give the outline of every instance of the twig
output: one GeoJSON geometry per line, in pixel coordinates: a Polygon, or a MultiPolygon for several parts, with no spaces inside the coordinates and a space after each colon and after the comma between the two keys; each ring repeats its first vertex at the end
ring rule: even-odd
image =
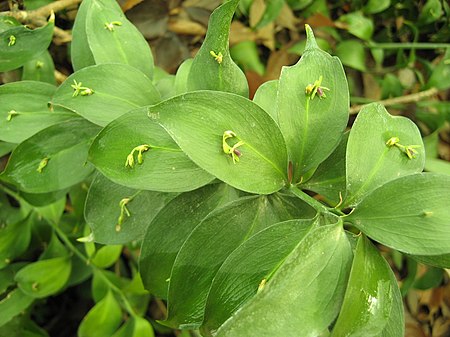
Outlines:
{"type": "Polygon", "coordinates": [[[11,16],[22,22],[26,21],[29,22],[39,21],[40,20],[45,19],[50,16],[51,12],[58,12],[72,6],[78,5],[83,0],[60,0],[51,3],[38,9],[29,11],[14,10],[5,12],[1,12],[0,15],[4,15],[11,16]]]}
{"type": "MultiPolygon", "coordinates": [[[[430,88],[430,89],[412,94],[379,101],[377,102],[386,106],[390,106],[398,104],[403,104],[408,103],[417,102],[425,98],[427,98],[437,94],[440,91],[436,88],[430,88]]],[[[361,105],[355,105],[350,108],[350,114],[355,114],[359,112],[361,108],[368,104],[361,105]]]]}

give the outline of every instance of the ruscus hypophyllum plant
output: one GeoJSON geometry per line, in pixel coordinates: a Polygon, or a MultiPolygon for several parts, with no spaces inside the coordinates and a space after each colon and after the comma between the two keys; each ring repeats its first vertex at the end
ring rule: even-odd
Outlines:
{"type": "MultiPolygon", "coordinates": [[[[92,277],[92,293],[96,303],[79,325],[78,336],[152,336],[153,329],[146,317],[149,294],[167,301],[167,318],[159,323],[178,329],[199,329],[203,336],[231,337],[242,336],[368,336],[401,337],[404,333],[402,298],[393,272],[377,248],[375,241],[429,265],[450,268],[450,177],[424,172],[424,146],[417,126],[405,117],[391,116],[381,104],[370,104],[361,109],[350,131],[345,131],[348,122],[349,94],[345,75],[340,60],[319,49],[310,26],[306,26],[307,41],[305,52],[296,66],[284,67],[279,79],[263,84],[249,101],[246,78],[230,57],[228,46],[229,28],[238,0],[227,1],[212,13],[204,43],[194,59],[185,61],[175,76],[167,75],[155,79],[151,50],[136,28],[128,21],[114,0],[83,0],[73,28],[72,61],[75,72],[58,87],[48,83],[26,80],[0,86],[0,139],[14,149],[0,178],[2,210],[0,244],[0,272],[8,282],[2,283],[1,326],[18,320],[32,324],[28,314],[34,303],[92,277]],[[130,262],[130,278],[119,277],[106,269],[118,260],[123,245],[131,246],[141,242],[139,270],[130,262]],[[37,261],[23,262],[25,252],[36,251],[35,240],[46,242],[37,261]],[[10,207],[7,198],[13,198],[20,207],[10,207]],[[68,195],[72,212],[65,212],[68,195]]],[[[30,31],[11,18],[2,18],[0,71],[15,69],[39,56],[32,50],[35,41],[45,41],[41,54],[50,43],[53,19],[43,28],[30,31]]]]}

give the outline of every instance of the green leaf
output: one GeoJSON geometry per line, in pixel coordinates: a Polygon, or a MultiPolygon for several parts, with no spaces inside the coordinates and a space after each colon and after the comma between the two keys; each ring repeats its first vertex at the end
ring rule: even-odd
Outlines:
{"type": "Polygon", "coordinates": [[[113,294],[109,291],[106,296],[91,309],[83,319],[78,329],[78,337],[108,337],[112,336],[119,326],[122,320],[122,314],[121,309],[113,294]]]}
{"type": "Polygon", "coordinates": [[[18,68],[30,60],[35,58],[47,49],[51,42],[54,28],[54,16],[45,26],[32,30],[29,29],[24,26],[15,26],[0,33],[0,72],[4,72],[18,68]]]}
{"type": "Polygon", "coordinates": [[[347,194],[344,205],[355,205],[366,195],[371,191],[389,181],[405,175],[421,172],[424,166],[425,158],[424,147],[420,133],[416,125],[410,120],[401,116],[391,116],[381,104],[371,104],[362,108],[356,119],[350,132],[347,148],[346,160],[347,194]],[[410,159],[400,147],[385,144],[393,137],[399,137],[399,144],[404,146],[417,145],[414,149],[417,153],[415,158],[410,159]]]}
{"type": "MultiPolygon", "coordinates": [[[[114,182],[131,188],[151,190],[166,192],[181,192],[193,190],[206,184],[213,180],[212,176],[197,166],[183,153],[175,142],[161,126],[154,122],[152,118],[159,118],[161,110],[153,110],[149,108],[143,108],[123,115],[112,122],[100,132],[94,141],[89,151],[89,159],[106,177],[114,182]],[[131,153],[135,147],[149,144],[149,149],[143,153],[143,161],[140,165],[137,160],[138,153],[131,153]],[[130,154],[134,156],[134,167],[126,166],[127,158],[130,154]]],[[[186,112],[184,108],[180,112],[186,112]]]]}
{"type": "Polygon", "coordinates": [[[371,14],[374,14],[379,13],[389,8],[391,1],[389,0],[368,0],[366,5],[364,7],[364,12],[371,14]]]}
{"type": "Polygon", "coordinates": [[[288,5],[294,10],[299,10],[304,8],[311,4],[314,1],[310,0],[287,0],[288,5]]]}
{"type": "Polygon", "coordinates": [[[4,141],[0,141],[0,157],[2,157],[10,153],[17,145],[17,144],[5,142],[4,141]]]}
{"type": "Polygon", "coordinates": [[[240,96],[228,93],[208,91],[199,91],[181,95],[147,108],[142,112],[148,115],[149,119],[163,126],[189,158],[206,171],[234,187],[251,193],[268,194],[279,190],[286,184],[287,176],[287,157],[283,137],[274,120],[261,108],[247,99],[240,96]],[[236,135],[227,140],[230,147],[239,141],[245,142],[239,147],[240,159],[235,161],[230,154],[225,153],[223,149],[223,137],[226,131],[232,131],[236,135]]]}
{"type": "Polygon", "coordinates": [[[7,323],[16,316],[22,313],[27,308],[31,305],[34,300],[34,298],[27,295],[19,289],[15,289],[7,294],[5,298],[0,301],[0,312],[2,313],[0,316],[0,327],[7,323]]]}
{"type": "Polygon", "coordinates": [[[323,196],[332,204],[337,204],[340,200],[340,193],[342,197],[345,193],[346,187],[345,160],[345,155],[349,133],[347,131],[342,138],[338,146],[330,156],[323,162],[319,166],[310,179],[305,183],[301,185],[301,188],[313,191],[323,196]]]}
{"type": "Polygon", "coordinates": [[[112,337],[143,337],[141,336],[149,337],[154,337],[154,332],[152,327],[150,323],[144,318],[137,316],[132,316],[112,337]]]}
{"type": "Polygon", "coordinates": [[[18,284],[19,288],[26,294],[34,298],[43,298],[55,294],[65,286],[69,278],[71,271],[71,260],[69,256],[65,256],[43,260],[31,263],[19,270],[15,276],[15,280],[18,284]]]}
{"type": "Polygon", "coordinates": [[[77,13],[72,30],[72,39],[70,51],[72,65],[75,72],[83,68],[96,64],[94,57],[90,48],[86,31],[86,17],[88,12],[91,5],[91,1],[82,1],[78,9],[77,13]]]}
{"type": "Polygon", "coordinates": [[[142,35],[137,29],[125,16],[116,1],[108,0],[86,0],[82,10],[82,15],[77,19],[76,32],[74,36],[74,41],[78,36],[81,40],[75,45],[76,51],[71,61],[77,64],[77,57],[80,56],[79,65],[74,68],[77,70],[92,64],[93,59],[95,64],[110,63],[116,63],[127,64],[140,70],[150,79],[153,75],[153,57],[149,45],[142,35]],[[90,54],[86,51],[80,51],[87,45],[91,53],[90,54]]]}
{"type": "Polygon", "coordinates": [[[402,295],[401,295],[396,278],[394,274],[390,268],[389,269],[390,279],[392,291],[392,307],[389,320],[388,321],[380,336],[381,337],[405,337],[405,324],[403,302],[402,295]]]}
{"type": "Polygon", "coordinates": [[[308,234],[288,257],[265,286],[218,330],[216,337],[255,336],[282,336],[287,337],[320,336],[335,319],[340,309],[351,264],[352,254],[350,244],[342,227],[342,222],[336,224],[319,227],[308,234]]]}
{"type": "Polygon", "coordinates": [[[75,112],[90,121],[101,126],[104,126],[120,116],[134,109],[147,105],[151,105],[160,101],[160,96],[150,79],[137,69],[125,64],[101,64],[94,66],[86,67],[69,76],[65,82],[58,88],[53,97],[52,104],[66,108],[75,112]],[[83,96],[83,90],[78,95],[74,87],[75,83],[80,83],[82,86],[93,90],[93,94],[83,96]]]}
{"type": "Polygon", "coordinates": [[[21,143],[13,152],[4,171],[0,176],[3,180],[16,185],[24,191],[34,193],[45,193],[60,190],[83,181],[92,171],[92,166],[86,163],[87,157],[87,151],[91,142],[91,138],[95,136],[99,129],[96,125],[81,119],[75,119],[48,127],[21,143]]]}
{"type": "Polygon", "coordinates": [[[27,80],[40,81],[48,83],[52,85],[56,85],[55,71],[53,60],[49,52],[46,50],[35,58],[31,60],[24,64],[23,68],[22,77],[22,81],[27,80]]]}
{"type": "Polygon", "coordinates": [[[177,95],[182,94],[188,92],[188,78],[193,61],[193,60],[194,59],[190,58],[184,61],[179,67],[176,74],[175,79],[174,85],[175,87],[175,91],[177,95]]]}
{"type": "Polygon", "coordinates": [[[351,336],[378,337],[383,330],[389,320],[392,307],[393,295],[393,291],[390,276],[390,267],[384,259],[366,237],[360,236],[357,246],[344,299],[339,316],[332,331],[331,337],[340,336],[351,336]]]}
{"type": "Polygon", "coordinates": [[[363,40],[370,40],[374,31],[374,25],[372,19],[367,18],[360,12],[351,12],[353,13],[346,14],[339,17],[339,21],[344,23],[347,25],[346,28],[349,33],[363,40]]]}
{"type": "MultiPolygon", "coordinates": [[[[13,223],[1,228],[0,231],[0,269],[4,268],[13,260],[18,257],[26,251],[29,245],[31,237],[31,224],[33,219],[29,217],[23,220],[13,223]]],[[[2,212],[6,211],[2,204],[2,212]]]]}
{"type": "Polygon", "coordinates": [[[102,247],[95,252],[95,254],[91,260],[94,265],[100,268],[107,268],[111,266],[117,261],[121,254],[123,246],[121,245],[108,245],[102,247]]]}
{"type": "Polygon", "coordinates": [[[309,208],[296,198],[285,198],[278,194],[269,196],[249,197],[239,199],[230,203],[211,213],[195,228],[184,243],[175,260],[170,277],[168,297],[168,318],[164,323],[173,327],[183,328],[197,328],[202,322],[208,293],[214,277],[225,259],[243,242],[252,235],[277,222],[302,217],[310,217],[309,208]],[[198,254],[199,250],[203,254],[198,254]]]}
{"type": "Polygon", "coordinates": [[[450,269],[450,254],[445,254],[441,255],[427,255],[429,256],[423,255],[411,255],[412,258],[419,262],[424,264],[441,268],[445,268],[450,269]]]}
{"type": "Polygon", "coordinates": [[[65,209],[66,203],[66,195],[62,195],[64,196],[54,202],[48,204],[43,206],[37,207],[36,208],[36,212],[51,224],[56,225],[58,224],[62,216],[65,209]]]}
{"type": "Polygon", "coordinates": [[[230,49],[230,53],[233,60],[246,71],[253,71],[259,75],[263,76],[265,72],[265,68],[259,57],[259,52],[258,47],[255,41],[243,41],[236,44],[230,49]]]}
{"type": "Polygon", "coordinates": [[[257,30],[262,28],[276,19],[280,13],[282,8],[285,4],[285,0],[269,0],[267,2],[265,10],[261,18],[257,24],[252,28],[256,30],[257,30]]]}
{"type": "Polygon", "coordinates": [[[283,67],[279,82],[277,103],[279,124],[285,138],[290,159],[293,164],[293,174],[294,182],[300,181],[302,176],[310,170],[316,167],[330,155],[339,142],[348,121],[349,97],[346,77],[339,59],[331,56],[317,47],[312,30],[307,26],[307,34],[308,38],[306,50],[298,63],[290,67],[283,67]],[[321,98],[316,94],[313,99],[305,93],[306,88],[322,78],[322,87],[327,87],[329,91],[323,90],[327,97],[321,98]]]}
{"type": "Polygon", "coordinates": [[[53,111],[48,108],[48,103],[55,91],[55,87],[46,83],[31,81],[21,81],[5,84],[0,87],[0,139],[7,142],[16,143],[20,143],[38,132],[50,126],[77,116],[72,113],[63,111],[53,111]]]}
{"type": "Polygon", "coordinates": [[[229,92],[248,97],[248,85],[245,75],[233,61],[230,56],[229,49],[229,37],[230,25],[239,0],[230,0],[219,7],[211,14],[208,25],[208,30],[205,39],[192,64],[188,79],[188,87],[189,91],[204,89],[215,90],[229,92]],[[217,61],[211,53],[212,52],[219,56],[217,61]]]}
{"type": "Polygon", "coordinates": [[[278,113],[274,102],[276,102],[279,80],[272,80],[264,83],[258,88],[253,98],[253,102],[257,104],[262,108],[278,123],[278,113]]]}
{"type": "Polygon", "coordinates": [[[260,284],[269,280],[286,258],[304,237],[315,225],[314,219],[296,219],[275,224],[259,232],[243,243],[230,254],[221,266],[216,275],[209,291],[205,312],[205,316],[202,326],[202,330],[209,334],[218,328],[242,305],[257,293],[260,284]]]}
{"type": "Polygon", "coordinates": [[[85,218],[91,229],[94,236],[94,241],[105,244],[122,244],[137,240],[141,240],[149,224],[163,206],[177,195],[164,193],[131,189],[114,183],[109,180],[99,173],[90,186],[85,207],[85,218]],[[122,211],[120,205],[120,201],[127,198],[131,200],[125,204],[131,216],[126,215],[123,219],[123,224],[117,229],[118,221],[122,211]]]}
{"type": "Polygon", "coordinates": [[[357,70],[364,72],[366,71],[366,67],[365,63],[366,57],[365,50],[363,44],[358,40],[346,40],[339,43],[336,47],[336,54],[344,65],[348,66],[357,70]]]}
{"type": "Polygon", "coordinates": [[[448,206],[448,200],[450,200],[450,176],[431,173],[420,173],[399,178],[389,182],[378,188],[365,197],[351,214],[346,219],[371,238],[387,246],[408,254],[419,255],[438,255],[450,253],[450,212],[448,206]]]}
{"type": "Polygon", "coordinates": [[[418,22],[423,25],[432,23],[438,20],[444,13],[442,6],[441,1],[437,0],[428,0],[420,11],[420,16],[419,14],[418,22]]]}
{"type": "Polygon", "coordinates": [[[440,63],[436,65],[433,69],[430,77],[426,85],[426,88],[434,87],[440,90],[445,90],[450,88],[450,48],[447,48],[444,56],[440,63]]]}
{"type": "Polygon", "coordinates": [[[219,206],[224,204],[237,198],[236,191],[225,184],[211,184],[197,190],[181,194],[169,202],[164,207],[153,219],[148,226],[142,245],[139,261],[139,268],[145,288],[155,295],[163,298],[167,298],[168,281],[176,257],[182,245],[191,232],[208,214],[219,206]]]}

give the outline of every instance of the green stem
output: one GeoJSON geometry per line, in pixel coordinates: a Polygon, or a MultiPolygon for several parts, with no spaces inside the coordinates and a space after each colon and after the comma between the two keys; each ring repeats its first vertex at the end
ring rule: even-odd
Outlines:
{"type": "Polygon", "coordinates": [[[132,316],[138,316],[132,307],[122,290],[112,283],[104,273],[104,270],[92,264],[88,258],[76,248],[64,232],[60,228],[56,226],[52,226],[57,234],[71,252],[79,257],[85,264],[89,266],[94,270],[98,272],[98,273],[109,287],[115,292],[116,292],[122,301],[126,311],[132,316]]]}
{"type": "Polygon", "coordinates": [[[317,212],[322,213],[329,213],[329,208],[324,205],[317,200],[310,196],[294,185],[290,185],[290,189],[294,195],[315,209],[316,209],[317,212]]]}
{"type": "Polygon", "coordinates": [[[448,43],[428,43],[412,42],[408,42],[406,43],[371,43],[366,45],[367,48],[372,49],[427,49],[450,48],[450,44],[448,43]]]}

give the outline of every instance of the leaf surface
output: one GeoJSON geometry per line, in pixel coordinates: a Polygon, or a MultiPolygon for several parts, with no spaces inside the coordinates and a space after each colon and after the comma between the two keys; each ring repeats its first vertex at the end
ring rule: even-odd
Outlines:
{"type": "Polygon", "coordinates": [[[48,108],[48,104],[56,89],[54,86],[46,83],[33,81],[22,81],[5,84],[0,87],[0,140],[13,143],[19,143],[30,137],[36,133],[50,126],[78,116],[68,111],[53,111],[48,108]]]}
{"type": "Polygon", "coordinates": [[[448,205],[450,198],[450,176],[431,173],[420,173],[399,178],[389,182],[375,190],[363,199],[352,213],[346,219],[368,236],[373,239],[385,245],[405,253],[416,255],[438,255],[450,253],[450,211],[448,205]]]}
{"type": "Polygon", "coordinates": [[[34,30],[31,30],[22,25],[18,26],[13,25],[8,29],[0,33],[0,72],[4,72],[18,68],[30,60],[36,57],[46,50],[50,44],[52,39],[54,26],[54,20],[49,22],[43,27],[41,27],[34,30]]]}
{"type": "Polygon", "coordinates": [[[160,96],[150,79],[141,72],[135,68],[125,64],[101,64],[84,68],[76,72],[70,76],[59,86],[52,99],[52,103],[75,112],[93,123],[104,126],[118,117],[134,109],[144,106],[154,104],[160,101],[160,96]],[[74,97],[75,91],[73,87],[75,82],[81,83],[83,87],[90,88],[95,92],[91,95],[83,95],[82,92],[74,97]]]}
{"type": "Polygon", "coordinates": [[[255,336],[280,336],[289,337],[320,336],[328,327],[337,316],[344,296],[345,288],[351,264],[352,256],[351,247],[340,222],[334,225],[323,226],[311,231],[288,257],[269,281],[255,297],[248,302],[229,319],[217,332],[216,337],[255,336]]]}
{"type": "Polygon", "coordinates": [[[180,147],[195,163],[206,171],[234,187],[251,193],[268,194],[278,191],[286,184],[287,176],[287,158],[285,146],[282,134],[274,121],[267,113],[254,103],[240,96],[228,93],[208,91],[198,91],[189,93],[164,101],[157,105],[146,108],[148,117],[163,126],[180,147]],[[238,148],[240,155],[239,161],[233,161],[232,155],[224,152],[223,147],[223,136],[226,131],[231,131],[236,135],[227,140],[229,147],[233,146],[239,141],[245,143],[238,148]]]}
{"type": "Polygon", "coordinates": [[[390,317],[393,304],[393,290],[390,275],[390,267],[384,259],[366,237],[360,235],[355,253],[345,296],[339,316],[334,326],[331,337],[341,336],[368,337],[379,337],[390,317]]]}
{"type": "Polygon", "coordinates": [[[159,118],[159,111],[155,111],[153,115],[146,113],[152,108],[144,108],[132,111],[116,119],[103,129],[95,139],[89,151],[89,160],[109,179],[116,183],[135,189],[151,190],[165,192],[183,192],[192,190],[205,185],[213,180],[212,176],[196,165],[186,156],[170,136],[159,124],[152,122],[153,118],[159,118]],[[133,154],[135,163],[132,167],[125,165],[128,157],[136,146],[149,145],[150,147],[147,151],[142,153],[143,159],[141,164],[138,163],[137,152],[133,154]]]}
{"type": "Polygon", "coordinates": [[[259,285],[263,282],[267,282],[287,257],[303,238],[315,225],[315,219],[295,219],[275,224],[256,234],[243,243],[230,254],[220,268],[214,278],[208,297],[205,312],[205,318],[202,325],[202,330],[210,334],[222,325],[236,310],[257,293],[259,285]]]}
{"type": "Polygon", "coordinates": [[[181,194],[166,204],[164,208],[149,223],[142,245],[139,263],[140,271],[145,288],[155,295],[167,299],[168,282],[175,258],[186,239],[195,227],[211,212],[219,206],[238,198],[235,190],[225,184],[211,184],[194,191],[181,194]]]}
{"type": "Polygon", "coordinates": [[[410,120],[401,116],[391,116],[381,104],[371,104],[362,108],[356,119],[350,132],[346,154],[347,196],[344,204],[348,206],[355,205],[369,192],[391,180],[410,174],[421,172],[424,166],[425,158],[424,148],[420,133],[416,125],[410,120]],[[398,146],[389,146],[385,144],[393,137],[398,137],[399,143],[404,146],[414,145],[417,152],[415,158],[410,159],[398,146]]]}
{"type": "Polygon", "coordinates": [[[152,220],[163,206],[177,195],[172,194],[132,189],[112,182],[102,175],[98,174],[90,186],[86,202],[84,214],[85,218],[93,233],[96,242],[110,245],[113,244],[122,244],[141,239],[152,220]],[[120,201],[127,198],[131,200],[125,205],[129,211],[130,216],[125,215],[119,231],[115,230],[121,213],[120,201]]]}
{"type": "Polygon", "coordinates": [[[191,328],[198,327],[202,322],[207,296],[213,279],[222,264],[231,252],[252,235],[275,223],[301,216],[310,217],[309,209],[300,202],[295,203],[295,198],[290,198],[275,194],[270,196],[255,196],[238,199],[209,214],[194,230],[186,240],[176,258],[170,278],[168,297],[168,319],[164,322],[171,326],[183,328],[191,328]],[[198,254],[199,250],[203,254],[198,254]]]}
{"type": "Polygon", "coordinates": [[[231,0],[224,3],[211,14],[208,25],[208,30],[204,41],[200,49],[194,58],[188,78],[188,91],[207,89],[212,90],[230,92],[247,97],[249,89],[245,75],[233,61],[230,56],[229,49],[229,37],[230,25],[239,0],[231,0]],[[212,52],[221,57],[219,63],[211,53],[212,52]]]}
{"type": "Polygon", "coordinates": [[[293,178],[295,183],[301,180],[302,176],[313,168],[317,166],[330,155],[339,142],[348,120],[349,97],[346,77],[341,63],[337,57],[333,57],[318,48],[311,28],[307,25],[307,45],[301,59],[296,65],[289,67],[283,67],[279,81],[277,102],[278,116],[278,122],[285,138],[290,160],[293,164],[293,178]],[[330,90],[322,89],[326,97],[320,97],[317,93],[314,98],[306,93],[306,88],[319,80],[322,78],[321,86],[330,90]]]}
{"type": "Polygon", "coordinates": [[[4,180],[14,184],[24,191],[34,193],[45,193],[64,189],[82,181],[92,172],[93,168],[87,161],[87,151],[92,140],[99,129],[96,125],[81,119],[75,119],[48,127],[20,144],[13,152],[4,171],[0,177],[4,180]]]}

